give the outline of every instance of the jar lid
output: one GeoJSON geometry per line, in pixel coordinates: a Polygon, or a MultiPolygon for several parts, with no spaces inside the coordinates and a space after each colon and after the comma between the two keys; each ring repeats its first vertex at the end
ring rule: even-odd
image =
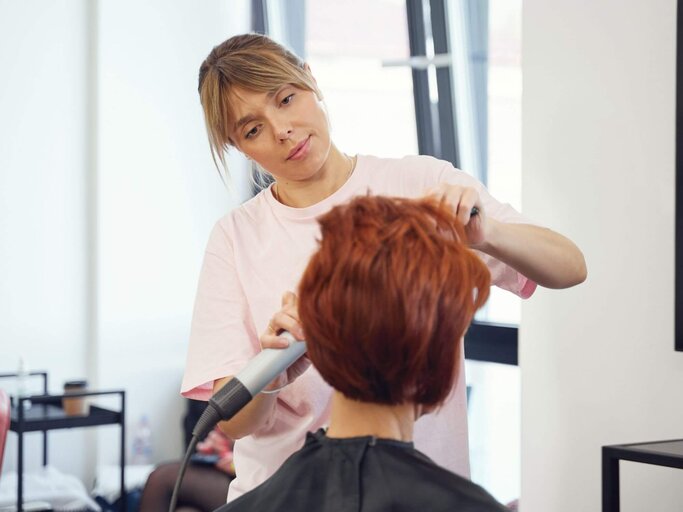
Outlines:
{"type": "Polygon", "coordinates": [[[87,380],[71,380],[73,381],[68,381],[64,383],[64,388],[71,387],[86,387],[87,385],[87,380]]]}

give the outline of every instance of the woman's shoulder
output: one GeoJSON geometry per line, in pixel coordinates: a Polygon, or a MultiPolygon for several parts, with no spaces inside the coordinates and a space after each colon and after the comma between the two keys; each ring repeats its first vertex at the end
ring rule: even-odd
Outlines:
{"type": "Polygon", "coordinates": [[[268,205],[265,196],[269,189],[266,188],[251,198],[239,205],[233,208],[219,219],[216,224],[228,233],[247,224],[258,224],[268,212],[268,205]]]}
{"type": "Polygon", "coordinates": [[[458,173],[451,163],[426,155],[408,155],[398,158],[390,158],[371,156],[363,156],[361,160],[366,170],[365,176],[369,186],[375,191],[400,196],[409,196],[431,188],[443,181],[451,173],[458,173]]]}
{"type": "Polygon", "coordinates": [[[217,246],[232,245],[235,240],[239,240],[245,233],[253,232],[259,229],[259,226],[264,226],[264,220],[268,210],[265,195],[269,189],[265,189],[253,197],[241,204],[236,206],[226,213],[215,222],[209,238],[209,246],[217,246]]]}
{"type": "Polygon", "coordinates": [[[400,157],[380,157],[372,155],[360,155],[367,166],[380,170],[384,170],[392,172],[407,170],[411,171],[416,169],[427,170],[442,170],[444,167],[452,165],[450,163],[436,158],[429,155],[407,155],[400,157]]]}

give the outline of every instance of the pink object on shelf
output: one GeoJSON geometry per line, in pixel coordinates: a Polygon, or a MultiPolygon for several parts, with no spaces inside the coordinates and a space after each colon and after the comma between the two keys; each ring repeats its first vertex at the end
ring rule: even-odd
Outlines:
{"type": "Polygon", "coordinates": [[[1,474],[5,447],[10,424],[11,412],[10,401],[6,392],[0,389],[0,472],[1,474]]]}

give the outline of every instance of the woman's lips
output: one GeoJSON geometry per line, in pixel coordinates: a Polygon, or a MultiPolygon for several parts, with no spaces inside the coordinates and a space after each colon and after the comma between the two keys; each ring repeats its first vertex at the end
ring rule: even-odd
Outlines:
{"type": "Polygon", "coordinates": [[[295,147],[287,158],[287,160],[299,160],[304,158],[308,154],[310,147],[310,135],[305,140],[300,143],[295,147]]]}

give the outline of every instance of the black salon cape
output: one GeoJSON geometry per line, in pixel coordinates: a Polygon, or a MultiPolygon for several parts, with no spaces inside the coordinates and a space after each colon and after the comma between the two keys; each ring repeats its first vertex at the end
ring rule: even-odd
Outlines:
{"type": "Polygon", "coordinates": [[[220,508],[217,512],[275,511],[284,512],[403,512],[412,511],[491,512],[508,511],[479,486],[438,466],[425,455],[415,449],[411,443],[368,437],[341,439],[327,438],[323,430],[308,434],[304,446],[286,460],[274,475],[258,487],[220,508]]]}

